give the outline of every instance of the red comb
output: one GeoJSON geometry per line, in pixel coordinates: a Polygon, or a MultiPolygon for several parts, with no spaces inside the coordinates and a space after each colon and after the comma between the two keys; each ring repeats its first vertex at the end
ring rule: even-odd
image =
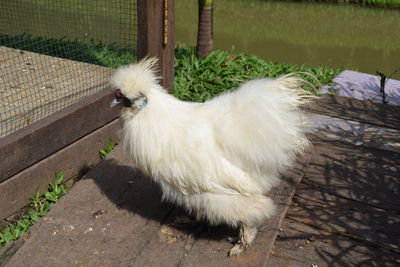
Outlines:
{"type": "Polygon", "coordinates": [[[116,89],[115,92],[115,98],[117,99],[119,99],[123,98],[123,94],[122,94],[120,89],[116,89]]]}

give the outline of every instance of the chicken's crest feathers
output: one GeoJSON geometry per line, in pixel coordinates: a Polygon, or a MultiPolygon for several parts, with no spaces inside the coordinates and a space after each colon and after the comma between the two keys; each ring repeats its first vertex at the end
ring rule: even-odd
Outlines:
{"type": "Polygon", "coordinates": [[[121,91],[126,97],[131,98],[135,97],[139,93],[147,95],[148,91],[153,88],[160,87],[159,84],[160,77],[157,75],[158,63],[158,59],[154,57],[150,58],[146,57],[137,63],[125,66],[119,67],[112,77],[110,83],[112,87],[120,89],[121,91]]]}
{"type": "Polygon", "coordinates": [[[153,74],[155,74],[158,68],[158,61],[159,61],[157,57],[149,57],[147,56],[138,62],[138,66],[139,65],[149,71],[153,72],[153,74]]]}

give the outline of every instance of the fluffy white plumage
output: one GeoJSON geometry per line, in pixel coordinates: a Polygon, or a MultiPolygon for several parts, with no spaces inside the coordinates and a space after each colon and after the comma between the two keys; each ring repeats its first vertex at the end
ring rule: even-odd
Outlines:
{"type": "Polygon", "coordinates": [[[145,172],[161,186],[164,198],[184,207],[198,218],[205,219],[212,224],[224,223],[234,227],[241,225],[240,241],[230,252],[231,256],[238,254],[250,245],[256,234],[257,228],[263,221],[274,213],[274,203],[264,194],[279,182],[279,174],[291,165],[297,153],[301,152],[310,144],[304,133],[306,119],[298,107],[310,99],[310,95],[299,87],[304,81],[293,76],[284,76],[275,80],[267,79],[259,79],[246,82],[235,91],[227,92],[204,103],[192,103],[180,101],[168,93],[160,85],[154,70],[156,59],[147,59],[138,63],[120,68],[111,79],[111,85],[121,90],[121,95],[116,95],[117,101],[122,103],[121,96],[125,97],[131,101],[132,105],[123,108],[121,116],[122,125],[121,129],[122,143],[133,159],[135,166],[145,172]]]}

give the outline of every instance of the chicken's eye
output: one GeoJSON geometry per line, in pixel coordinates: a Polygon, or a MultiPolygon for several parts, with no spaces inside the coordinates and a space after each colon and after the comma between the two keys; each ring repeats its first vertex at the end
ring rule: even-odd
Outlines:
{"type": "Polygon", "coordinates": [[[120,89],[116,89],[115,92],[115,99],[119,99],[123,98],[123,95],[120,89]]]}

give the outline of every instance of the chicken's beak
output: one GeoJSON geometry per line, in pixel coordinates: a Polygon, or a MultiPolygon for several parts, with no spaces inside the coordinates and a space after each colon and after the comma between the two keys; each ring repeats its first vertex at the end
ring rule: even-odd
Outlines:
{"type": "Polygon", "coordinates": [[[111,102],[110,106],[112,107],[122,104],[122,100],[120,99],[115,99],[111,102]]]}
{"type": "Polygon", "coordinates": [[[115,98],[111,103],[111,107],[117,106],[118,105],[123,104],[123,94],[122,94],[120,89],[116,89],[114,93],[115,98]]]}

